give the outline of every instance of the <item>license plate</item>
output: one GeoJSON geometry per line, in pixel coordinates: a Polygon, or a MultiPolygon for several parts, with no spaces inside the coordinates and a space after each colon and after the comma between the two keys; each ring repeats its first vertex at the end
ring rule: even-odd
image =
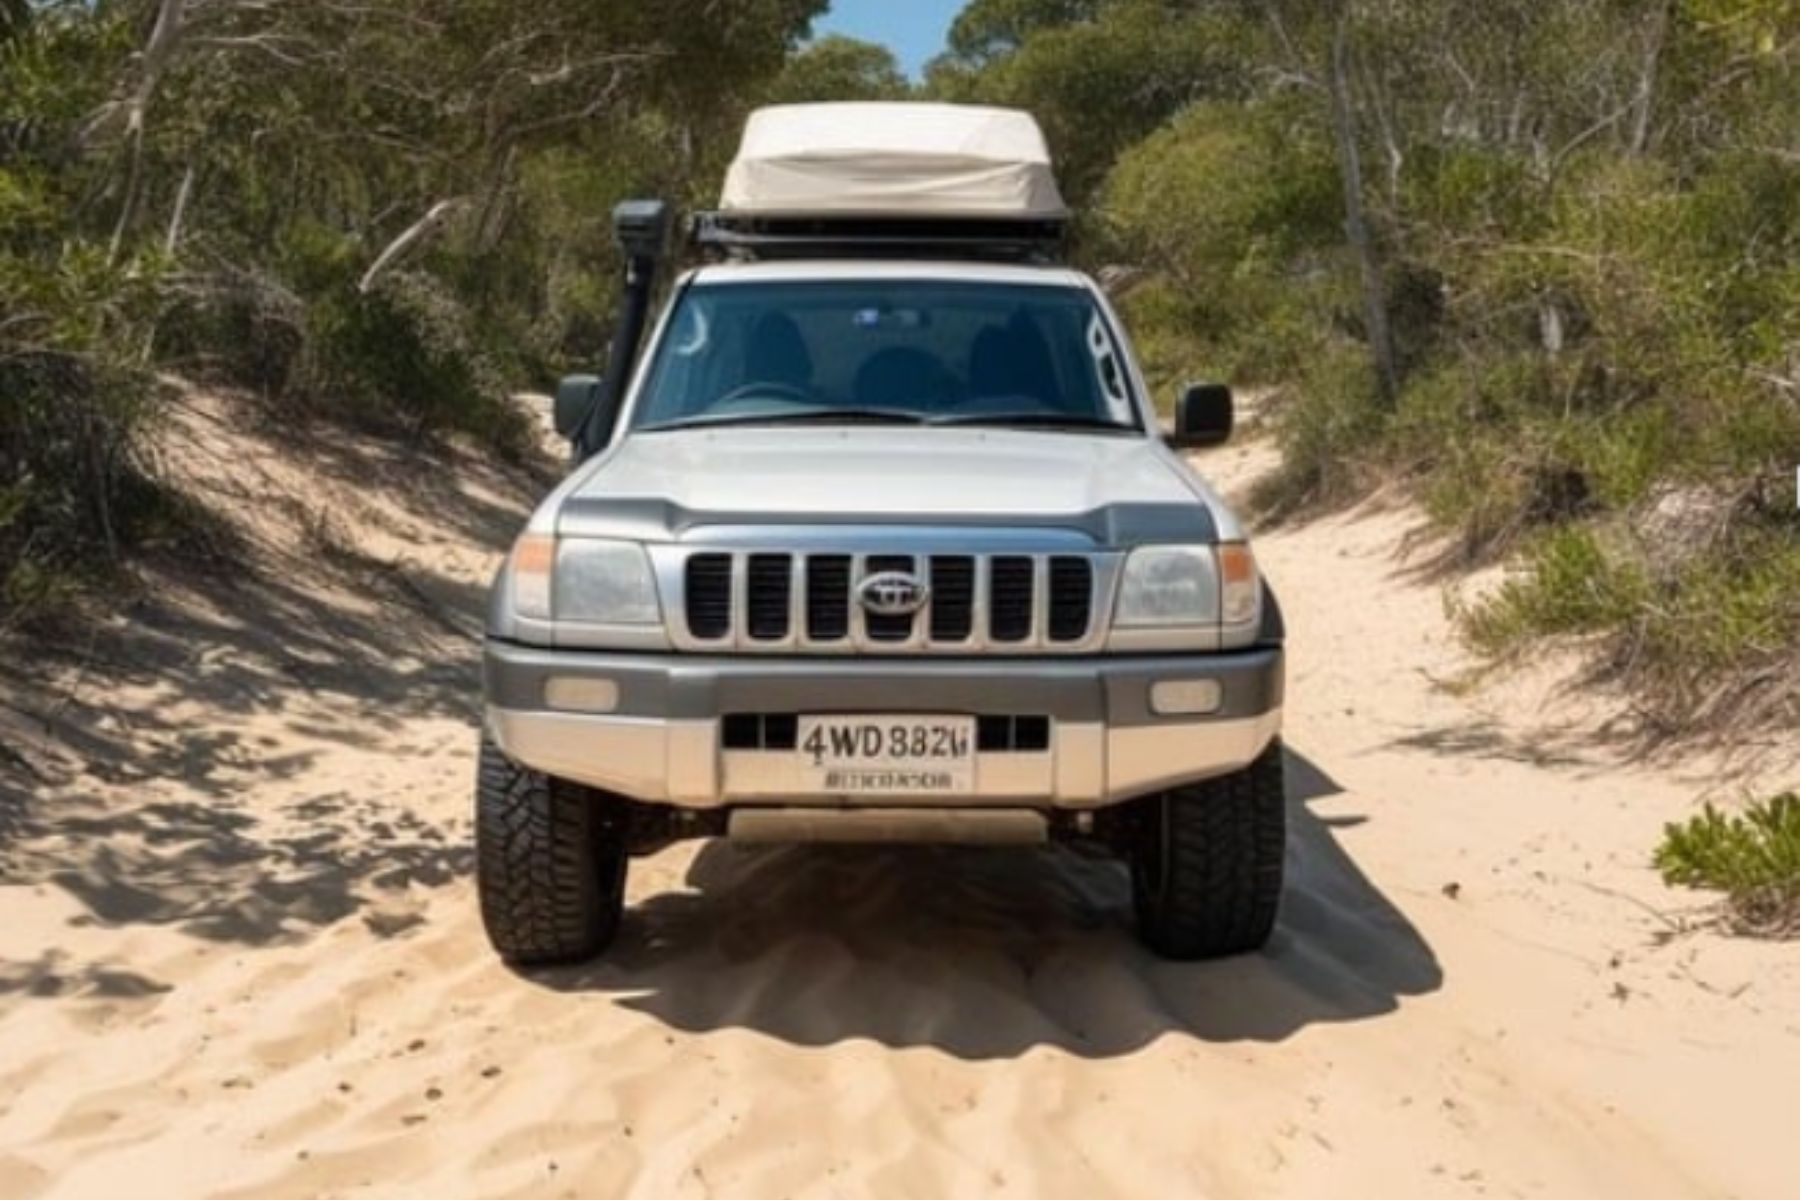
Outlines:
{"type": "Polygon", "coordinates": [[[966,716],[894,716],[802,716],[799,721],[797,745],[800,778],[810,791],[829,794],[958,794],[973,791],[976,755],[975,718],[966,716]]]}

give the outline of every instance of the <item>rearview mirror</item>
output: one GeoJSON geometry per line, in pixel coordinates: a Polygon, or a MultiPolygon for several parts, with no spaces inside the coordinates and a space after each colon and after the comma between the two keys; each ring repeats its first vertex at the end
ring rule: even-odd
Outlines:
{"type": "Polygon", "coordinates": [[[555,394],[554,415],[555,428],[562,437],[573,440],[586,420],[598,398],[601,379],[595,375],[579,374],[565,377],[559,383],[555,394]]]}
{"type": "Polygon", "coordinates": [[[1218,445],[1227,441],[1232,433],[1234,421],[1234,403],[1231,390],[1227,385],[1212,383],[1188,384],[1178,399],[1174,416],[1174,429],[1168,440],[1171,446],[1178,449],[1191,449],[1218,445]]]}

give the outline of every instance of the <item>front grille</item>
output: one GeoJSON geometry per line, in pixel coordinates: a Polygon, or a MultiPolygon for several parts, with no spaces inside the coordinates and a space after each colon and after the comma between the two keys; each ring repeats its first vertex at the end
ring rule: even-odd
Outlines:
{"type": "Polygon", "coordinates": [[[1070,654],[1093,649],[1101,632],[1099,616],[1116,572],[1116,555],[977,553],[878,554],[717,551],[680,551],[678,578],[684,593],[674,608],[686,627],[675,631],[678,647],[822,653],[939,653],[1052,650],[1070,654]],[[871,613],[859,601],[858,588],[872,576],[892,572],[909,575],[925,586],[928,595],[920,611],[911,614],[871,613]]]}

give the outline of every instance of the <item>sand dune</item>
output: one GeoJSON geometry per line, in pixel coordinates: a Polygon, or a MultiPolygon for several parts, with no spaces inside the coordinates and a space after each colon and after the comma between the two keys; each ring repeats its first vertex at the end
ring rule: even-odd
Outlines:
{"type": "MultiPolygon", "coordinates": [[[[486,566],[533,485],[461,463],[451,495],[417,496],[404,464],[357,465],[355,447],[323,447],[300,467],[267,466],[298,515],[260,530],[263,577],[196,585],[141,607],[99,639],[73,701],[60,709],[28,677],[0,676],[19,759],[0,788],[0,1197],[1205,1196],[1793,1197],[1800,1189],[1789,1148],[1800,1124],[1800,965],[1790,947],[1728,940],[1692,925],[1691,901],[1664,891],[1643,864],[1662,822],[1722,785],[1713,762],[1628,766],[1533,679],[1466,694],[1439,685],[1464,668],[1436,589],[1393,556],[1409,516],[1375,508],[1270,534],[1260,554],[1283,593],[1294,638],[1289,725],[1292,886],[1268,954],[1199,967],[1156,962],[1132,942],[1123,870],[1071,852],[681,846],[635,865],[623,943],[604,963],[523,977],[500,967],[481,940],[468,873],[472,620],[486,566]],[[300,532],[335,519],[356,552],[316,586],[300,532]]],[[[1264,452],[1252,444],[1208,464],[1229,485],[1253,476],[1264,452]]],[[[236,466],[197,472],[202,487],[242,482],[236,466]]]]}

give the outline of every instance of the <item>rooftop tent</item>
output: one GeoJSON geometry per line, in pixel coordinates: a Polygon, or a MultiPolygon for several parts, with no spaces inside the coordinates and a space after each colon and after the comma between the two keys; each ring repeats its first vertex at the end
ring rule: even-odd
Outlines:
{"type": "Polygon", "coordinates": [[[1032,116],[1017,110],[928,103],[868,102],[794,105],[762,108],[751,115],[737,156],[728,173],[721,203],[721,214],[749,217],[856,217],[1062,221],[1069,215],[1058,190],[1044,137],[1032,116]]]}

